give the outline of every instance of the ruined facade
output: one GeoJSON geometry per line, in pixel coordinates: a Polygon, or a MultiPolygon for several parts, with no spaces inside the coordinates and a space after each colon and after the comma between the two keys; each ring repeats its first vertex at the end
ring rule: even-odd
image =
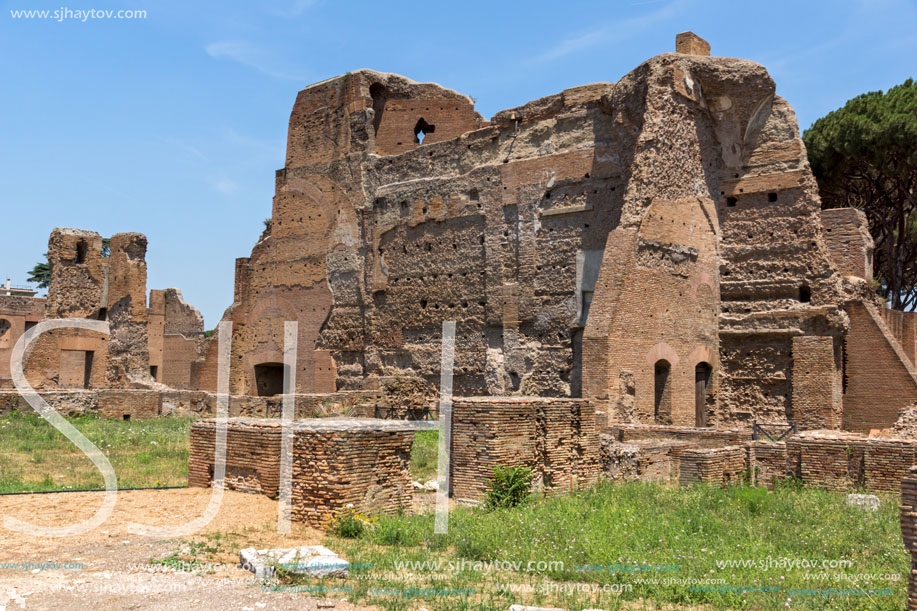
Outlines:
{"type": "MultiPolygon", "coordinates": [[[[589,398],[600,422],[747,430],[753,422],[794,423],[801,429],[845,429],[860,432],[893,426],[904,407],[917,401],[917,321],[913,314],[886,310],[871,287],[872,241],[862,212],[822,209],[793,112],[763,67],[747,60],[709,56],[709,44],[689,32],[677,35],[676,50],[649,59],[615,83],[584,84],[483,119],[470,98],[435,84],[420,84],[398,75],[362,70],[311,85],[298,94],[290,117],[285,167],[277,172],[271,220],[249,257],[236,260],[234,298],[223,319],[232,322],[230,394],[266,398],[282,393],[284,322],[298,321],[297,394],[381,390],[402,415],[432,403],[439,380],[442,321],[457,321],[454,394],[589,398]]],[[[113,236],[110,258],[101,257],[99,234],[55,229],[48,251],[54,273],[45,316],[104,318],[113,326],[110,337],[62,331],[36,345],[29,360],[30,380],[47,387],[122,388],[158,384],[189,391],[216,391],[218,336],[205,337],[201,318],[174,289],[153,292],[145,306],[145,238],[138,233],[113,236]]],[[[6,336],[0,325],[0,353],[36,313],[10,301],[6,336]]]]}
{"type": "Polygon", "coordinates": [[[206,343],[203,317],[194,307],[185,302],[179,289],[150,290],[149,309],[149,359],[150,374],[156,381],[177,389],[192,389],[197,387],[201,357],[206,343]]]}
{"type": "Polygon", "coordinates": [[[184,303],[179,290],[152,291],[148,309],[146,294],[146,237],[139,233],[117,233],[110,240],[107,252],[103,252],[103,238],[96,232],[59,227],[51,233],[47,256],[52,273],[47,298],[0,294],[0,388],[13,388],[10,358],[13,348],[25,331],[42,321],[54,319],[85,319],[109,322],[109,334],[82,329],[57,329],[46,331],[37,337],[27,350],[24,361],[25,377],[35,389],[131,389],[154,388],[157,381],[178,389],[191,389],[196,383],[192,371],[203,362],[203,319],[195,309],[184,303]]]}
{"type": "MultiPolygon", "coordinates": [[[[793,112],[764,68],[750,61],[709,56],[709,44],[688,32],[677,38],[677,51],[653,57],[617,82],[579,86],[482,119],[467,96],[395,75],[363,70],[320,82],[299,92],[291,114],[285,167],[277,173],[271,225],[248,257],[237,261],[234,301],[224,317],[234,323],[231,393],[273,394],[281,382],[283,320],[299,320],[298,392],[361,388],[391,376],[420,375],[434,384],[438,381],[441,322],[457,321],[454,385],[457,395],[523,395],[588,397],[613,421],[696,426],[749,426],[752,421],[797,422],[804,428],[840,428],[846,420],[844,394],[860,347],[847,345],[853,308],[876,306],[869,283],[872,243],[856,211],[823,211],[793,112]]],[[[911,361],[894,366],[913,378],[911,361]]],[[[203,368],[213,372],[213,353],[203,368]]],[[[917,398],[917,384],[905,393],[917,398]]]]}

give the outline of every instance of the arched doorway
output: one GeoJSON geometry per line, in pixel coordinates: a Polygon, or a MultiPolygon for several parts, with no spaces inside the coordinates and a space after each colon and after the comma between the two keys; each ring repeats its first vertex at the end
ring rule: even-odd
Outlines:
{"type": "Polygon", "coordinates": [[[695,372],[695,427],[706,427],[706,398],[709,390],[712,373],[712,367],[709,363],[701,362],[696,365],[695,372]]]}
{"type": "Polygon", "coordinates": [[[671,370],[671,364],[666,359],[659,359],[654,366],[654,422],[657,424],[672,424],[671,412],[672,400],[671,382],[670,378],[671,370]]]}

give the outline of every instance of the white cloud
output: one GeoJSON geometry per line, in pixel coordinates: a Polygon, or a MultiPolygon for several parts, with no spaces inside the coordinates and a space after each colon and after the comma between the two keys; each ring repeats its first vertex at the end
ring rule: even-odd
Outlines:
{"type": "Polygon", "coordinates": [[[272,64],[276,63],[271,60],[263,49],[247,41],[219,41],[205,45],[205,52],[214,59],[222,59],[227,58],[259,71],[271,77],[289,80],[302,81],[306,80],[304,76],[276,70],[272,64]]]}
{"type": "Polygon", "coordinates": [[[210,181],[212,188],[223,195],[231,195],[237,192],[238,188],[238,184],[234,181],[225,177],[210,181]]]}
{"type": "Polygon", "coordinates": [[[686,4],[685,0],[676,0],[647,14],[618,21],[568,38],[541,54],[530,59],[525,63],[532,64],[537,64],[558,59],[565,56],[602,44],[608,44],[622,41],[644,32],[651,27],[674,16],[683,10],[686,4]]]}

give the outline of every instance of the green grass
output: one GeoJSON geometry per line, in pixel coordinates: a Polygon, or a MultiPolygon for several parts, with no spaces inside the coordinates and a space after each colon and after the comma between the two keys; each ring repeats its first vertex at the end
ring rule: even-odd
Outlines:
{"type": "MultiPolygon", "coordinates": [[[[119,488],[187,485],[190,419],[185,417],[168,417],[145,420],[125,421],[86,416],[66,418],[108,457],[117,475],[119,488]]],[[[101,474],[85,454],[46,421],[33,412],[12,412],[0,421],[0,492],[13,492],[82,489],[100,489],[104,486],[101,474]]]]}
{"type": "Polygon", "coordinates": [[[902,545],[896,496],[883,497],[881,510],[871,514],[846,507],[844,494],[785,486],[774,491],[740,486],[675,488],[637,482],[624,484],[603,484],[575,495],[538,500],[519,508],[486,512],[477,508],[459,508],[451,512],[448,535],[433,535],[433,515],[384,517],[357,541],[331,537],[325,542],[353,563],[372,563],[373,568],[359,573],[372,574],[395,572],[395,561],[535,561],[562,561],[564,566],[533,572],[492,572],[488,575],[470,569],[446,573],[446,579],[434,579],[429,572],[415,571],[417,581],[392,579],[348,580],[355,590],[349,600],[364,601],[390,609],[428,608],[445,609],[505,609],[513,602],[574,609],[644,608],[640,601],[726,609],[848,609],[893,610],[904,608],[909,558],[902,545]],[[498,593],[496,583],[545,583],[630,584],[633,589],[620,595],[599,593],[498,593]],[[371,587],[476,588],[475,596],[418,598],[370,596],[371,587]],[[747,560],[764,563],[771,560],[852,561],[850,568],[818,569],[769,567],[717,568],[717,560],[747,560]],[[664,583],[666,579],[720,579],[731,588],[764,586],[782,588],[782,592],[691,591],[691,585],[664,583]],[[678,571],[632,574],[618,572],[577,570],[577,565],[608,565],[625,564],[678,565],[678,571]],[[891,596],[789,595],[788,589],[858,588],[892,588],[891,596]],[[898,574],[899,581],[838,581],[834,574],[898,574]],[[804,574],[830,573],[807,581],[804,574]],[[638,579],[656,579],[660,583],[638,583],[638,579]]]}
{"type": "Polygon", "coordinates": [[[415,438],[411,452],[410,469],[411,477],[416,481],[424,483],[436,477],[437,471],[438,449],[438,431],[432,430],[428,431],[416,431],[415,438]]]}

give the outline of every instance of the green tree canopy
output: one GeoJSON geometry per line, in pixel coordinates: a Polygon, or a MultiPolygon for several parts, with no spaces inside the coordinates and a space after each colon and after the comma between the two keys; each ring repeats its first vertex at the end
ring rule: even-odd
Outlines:
{"type": "Polygon", "coordinates": [[[27,281],[31,283],[37,283],[37,287],[40,289],[46,289],[50,284],[51,274],[50,265],[47,261],[36,263],[36,265],[27,273],[29,274],[27,281]]]}
{"type": "Polygon", "coordinates": [[[824,208],[855,207],[865,211],[876,246],[874,261],[874,276],[880,285],[880,291],[896,309],[913,309],[917,303],[917,83],[910,79],[886,92],[870,92],[853,98],[842,107],[817,120],[804,134],[809,160],[818,182],[824,208]]]}

